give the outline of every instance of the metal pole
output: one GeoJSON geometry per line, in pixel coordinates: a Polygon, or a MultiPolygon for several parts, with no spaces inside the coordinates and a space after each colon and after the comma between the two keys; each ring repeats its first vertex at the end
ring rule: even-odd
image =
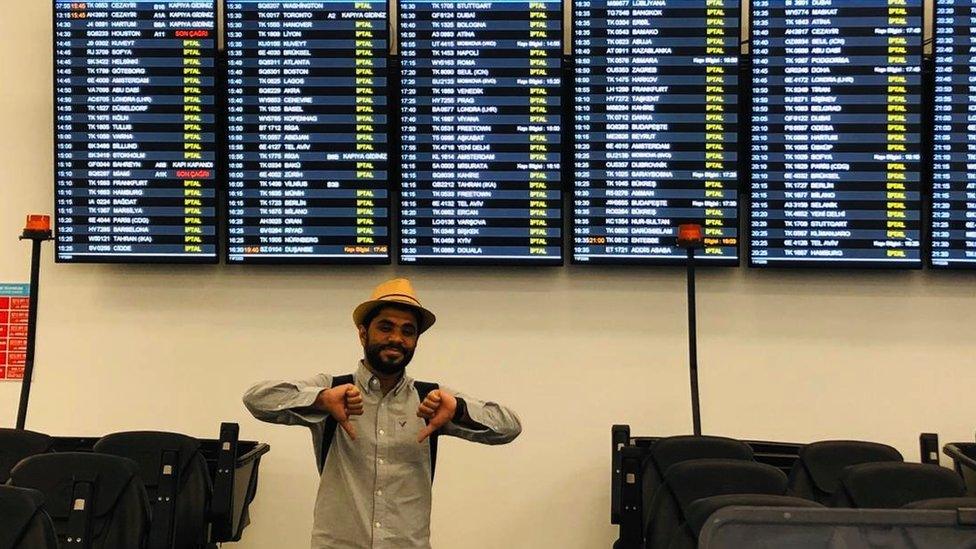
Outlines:
{"type": "Polygon", "coordinates": [[[701,426],[699,393],[697,351],[696,301],[695,280],[694,247],[690,246],[687,249],[687,282],[688,304],[689,350],[691,396],[692,403],[693,425],[694,436],[701,436],[701,426]]]}
{"type": "Polygon", "coordinates": [[[37,318],[39,282],[39,272],[42,242],[48,238],[42,237],[29,237],[32,241],[29,313],[28,324],[27,345],[24,374],[22,379],[20,400],[16,424],[16,428],[21,430],[25,428],[26,415],[29,399],[34,362],[37,318]]]}

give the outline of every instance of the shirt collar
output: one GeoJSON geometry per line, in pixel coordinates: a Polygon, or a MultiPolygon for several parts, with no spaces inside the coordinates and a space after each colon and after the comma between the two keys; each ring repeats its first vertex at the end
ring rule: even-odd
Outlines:
{"type": "MultiPolygon", "coordinates": [[[[381,385],[380,381],[369,369],[365,364],[365,360],[361,359],[355,374],[355,378],[358,384],[366,394],[370,394],[374,392],[381,393],[381,385]]],[[[404,386],[408,385],[412,380],[404,373],[400,378],[394,387],[391,392],[396,397],[404,386]]]]}

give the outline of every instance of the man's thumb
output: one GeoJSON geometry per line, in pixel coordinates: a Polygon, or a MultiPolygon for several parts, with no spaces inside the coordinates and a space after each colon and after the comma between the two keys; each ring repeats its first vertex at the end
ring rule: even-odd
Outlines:
{"type": "Polygon", "coordinates": [[[433,425],[426,425],[424,429],[421,430],[418,436],[418,443],[421,443],[434,433],[433,432],[438,428],[433,425]]]}
{"type": "Polygon", "coordinates": [[[356,435],[355,428],[350,420],[347,420],[338,423],[342,428],[349,436],[352,440],[356,440],[356,435]]]}

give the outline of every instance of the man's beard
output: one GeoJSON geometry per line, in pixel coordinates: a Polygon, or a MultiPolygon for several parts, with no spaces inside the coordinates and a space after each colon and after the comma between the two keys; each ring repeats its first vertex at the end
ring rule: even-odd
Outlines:
{"type": "Polygon", "coordinates": [[[366,359],[375,372],[385,375],[397,375],[402,374],[406,367],[410,362],[413,355],[413,351],[409,351],[405,348],[399,345],[393,344],[371,344],[366,347],[365,351],[366,359]],[[392,349],[397,351],[401,354],[400,358],[389,361],[382,358],[381,352],[387,349],[392,349]]]}

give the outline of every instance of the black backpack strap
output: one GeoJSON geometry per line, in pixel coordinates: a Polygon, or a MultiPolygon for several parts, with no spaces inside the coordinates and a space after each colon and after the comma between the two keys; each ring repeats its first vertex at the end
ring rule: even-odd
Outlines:
{"type": "MultiPolygon", "coordinates": [[[[320,468],[320,472],[324,471],[326,459],[338,426],[338,423],[330,414],[325,421],[321,451],[320,468]]],[[[333,377],[331,387],[334,388],[342,385],[355,383],[353,374],[347,374],[333,377]]]]}
{"type": "MultiPolygon", "coordinates": [[[[414,386],[417,390],[420,404],[424,401],[430,392],[439,389],[439,385],[435,383],[419,381],[414,381],[414,386]]],[[[433,480],[436,464],[438,439],[439,433],[435,431],[429,438],[430,448],[431,479],[433,480]]],[[[425,419],[425,423],[429,424],[429,420],[425,419]]]]}

